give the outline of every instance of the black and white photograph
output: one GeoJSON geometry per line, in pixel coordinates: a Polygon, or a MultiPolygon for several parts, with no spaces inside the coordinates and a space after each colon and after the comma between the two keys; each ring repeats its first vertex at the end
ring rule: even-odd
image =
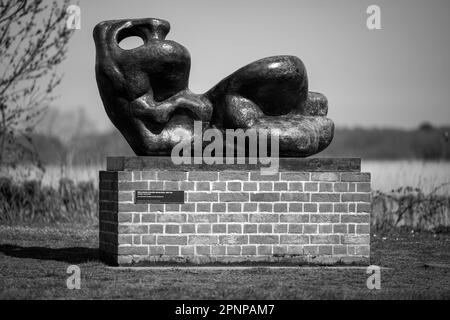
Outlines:
{"type": "Polygon", "coordinates": [[[168,319],[296,318],[304,300],[450,300],[450,21],[449,0],[239,0],[0,0],[0,300],[138,300],[168,319]]]}

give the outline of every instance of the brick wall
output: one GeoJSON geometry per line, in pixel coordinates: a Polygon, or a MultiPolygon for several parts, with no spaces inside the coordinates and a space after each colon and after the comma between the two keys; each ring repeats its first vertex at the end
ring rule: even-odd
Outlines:
{"type": "Polygon", "coordinates": [[[125,264],[145,262],[190,262],[194,263],[265,262],[330,264],[339,262],[348,263],[353,262],[368,263],[370,247],[369,223],[371,206],[370,191],[370,174],[357,172],[281,172],[274,175],[261,175],[259,171],[161,171],[100,171],[100,250],[105,261],[114,264],[125,264]],[[185,204],[135,204],[134,193],[135,189],[158,190],[185,190],[185,204]]]}

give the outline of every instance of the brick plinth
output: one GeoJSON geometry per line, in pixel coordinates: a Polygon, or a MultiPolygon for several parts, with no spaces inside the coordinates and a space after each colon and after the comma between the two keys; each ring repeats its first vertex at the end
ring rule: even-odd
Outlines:
{"type": "MultiPolygon", "coordinates": [[[[166,166],[161,169],[142,166],[142,158],[129,163],[139,163],[138,171],[134,165],[118,167],[100,173],[100,250],[103,260],[114,265],[153,263],[265,263],[298,264],[315,263],[320,264],[353,263],[365,264],[369,263],[370,243],[369,224],[371,207],[370,186],[370,173],[359,173],[359,164],[350,158],[351,168],[341,164],[344,159],[336,159],[336,163],[341,163],[340,167],[333,166],[333,159],[324,160],[328,165],[319,165],[316,171],[310,164],[307,171],[296,171],[294,166],[280,166],[280,172],[273,175],[264,175],[254,168],[241,168],[233,170],[233,165],[216,171],[214,167],[184,168],[166,166]],[[184,204],[135,204],[135,190],[184,190],[184,204]]],[[[109,158],[108,169],[117,164],[119,158],[109,158]]],[[[304,164],[309,160],[297,159],[304,164]]]]}

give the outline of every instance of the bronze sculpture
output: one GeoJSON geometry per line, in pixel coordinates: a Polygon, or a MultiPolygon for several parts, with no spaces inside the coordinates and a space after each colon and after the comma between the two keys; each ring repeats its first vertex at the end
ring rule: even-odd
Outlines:
{"type": "Polygon", "coordinates": [[[94,38],[96,46],[96,75],[99,91],[107,113],[112,122],[122,133],[137,155],[169,155],[173,147],[183,138],[193,138],[193,120],[201,120],[204,128],[231,129],[279,129],[279,156],[292,156],[305,157],[319,152],[327,147],[333,138],[334,126],[332,121],[326,117],[328,105],[326,98],[321,93],[308,92],[308,82],[306,70],[301,60],[294,56],[277,56],[261,59],[241,68],[220,82],[214,87],[204,94],[196,94],[187,89],[190,69],[190,55],[186,48],[176,42],[164,39],[170,29],[169,22],[159,19],[148,18],[144,19],[117,20],[101,22],[94,28],[94,38]],[[131,36],[139,36],[145,41],[143,45],[131,50],[125,50],[119,47],[119,41],[131,36]]]}

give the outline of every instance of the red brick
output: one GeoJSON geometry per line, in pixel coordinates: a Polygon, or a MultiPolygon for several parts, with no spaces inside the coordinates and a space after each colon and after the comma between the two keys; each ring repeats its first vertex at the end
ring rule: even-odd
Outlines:
{"type": "Polygon", "coordinates": [[[158,224],[150,224],[149,227],[149,233],[163,233],[164,231],[164,225],[158,224]]]}
{"type": "Polygon", "coordinates": [[[217,202],[218,198],[218,194],[217,193],[201,192],[188,192],[188,202],[217,202]]]}
{"type": "Polygon", "coordinates": [[[229,214],[220,214],[219,217],[219,222],[223,223],[224,222],[247,222],[248,220],[248,215],[246,214],[233,213],[229,214]]]}
{"type": "Polygon", "coordinates": [[[215,233],[226,233],[226,224],[213,224],[212,227],[212,232],[215,233]]]}
{"type": "Polygon", "coordinates": [[[244,224],[244,233],[257,233],[257,224],[244,224]]]}
{"type": "Polygon", "coordinates": [[[195,212],[195,203],[184,203],[186,204],[181,204],[180,209],[181,212],[195,212]]]}
{"type": "Polygon", "coordinates": [[[182,256],[191,256],[195,255],[195,247],[193,246],[184,246],[180,247],[180,252],[182,256]]]}
{"type": "Polygon", "coordinates": [[[275,223],[279,222],[279,215],[275,214],[269,214],[264,213],[260,214],[250,214],[250,218],[249,221],[255,223],[275,223]]]}
{"type": "Polygon", "coordinates": [[[157,179],[161,181],[163,180],[174,181],[178,181],[187,180],[187,172],[175,171],[161,171],[157,172],[157,179]]]}
{"type": "Polygon", "coordinates": [[[207,234],[211,233],[211,224],[198,224],[197,227],[197,234],[207,234]]]}
{"type": "Polygon", "coordinates": [[[280,180],[283,181],[309,181],[310,179],[310,173],[304,172],[282,172],[281,175],[280,180]]]}
{"type": "Polygon", "coordinates": [[[346,203],[335,203],[334,206],[334,212],[339,213],[347,213],[349,211],[348,208],[348,204],[346,203]]]}
{"type": "Polygon", "coordinates": [[[179,235],[175,236],[168,236],[158,235],[157,237],[157,241],[158,245],[186,245],[187,243],[187,236],[183,235],[184,236],[179,235]]]}
{"type": "Polygon", "coordinates": [[[119,192],[118,195],[118,201],[123,202],[133,202],[133,192],[119,192]]]}
{"type": "Polygon", "coordinates": [[[253,212],[257,211],[258,204],[256,203],[244,203],[243,206],[243,211],[246,212],[253,212]]]}
{"type": "Polygon", "coordinates": [[[310,222],[313,223],[338,223],[339,221],[339,214],[334,214],[320,213],[318,214],[311,214],[310,217],[310,222]]]}
{"type": "Polygon", "coordinates": [[[188,243],[190,244],[197,245],[202,245],[200,244],[208,245],[217,244],[219,243],[218,240],[219,239],[217,235],[191,235],[190,234],[188,243]]]}
{"type": "Polygon", "coordinates": [[[371,204],[372,203],[358,203],[357,206],[357,210],[355,210],[359,213],[370,213],[372,211],[371,204]]]}
{"type": "Polygon", "coordinates": [[[322,213],[332,213],[333,211],[333,204],[331,203],[320,203],[319,206],[319,212],[322,213]]]}
{"type": "Polygon", "coordinates": [[[241,253],[241,246],[227,246],[226,249],[227,251],[227,255],[240,255],[241,253]]]}
{"type": "Polygon", "coordinates": [[[271,182],[263,182],[259,183],[259,191],[273,191],[273,183],[271,182]]]}
{"type": "Polygon", "coordinates": [[[179,255],[179,251],[180,247],[178,246],[171,246],[169,245],[164,247],[164,254],[167,255],[177,256],[179,255]]]}
{"type": "Polygon", "coordinates": [[[141,179],[144,180],[156,180],[156,171],[145,171],[141,172],[141,179]]]}
{"type": "Polygon", "coordinates": [[[315,193],[311,194],[311,201],[314,202],[339,202],[340,200],[340,194],[336,193],[315,193]]]}
{"type": "Polygon", "coordinates": [[[188,222],[197,223],[216,223],[218,220],[218,215],[209,213],[208,214],[192,213],[194,214],[189,214],[188,218],[188,222]]]}
{"type": "Polygon", "coordinates": [[[176,191],[179,190],[179,182],[177,181],[165,181],[164,184],[164,190],[172,191],[176,191]]]}
{"type": "Polygon", "coordinates": [[[248,236],[246,235],[220,235],[219,238],[219,244],[228,245],[247,244],[248,244],[248,236]]]}
{"type": "Polygon", "coordinates": [[[309,200],[309,194],[307,193],[300,193],[298,192],[294,193],[284,192],[282,193],[281,194],[281,201],[289,201],[308,202],[309,200]]]}
{"type": "Polygon", "coordinates": [[[120,181],[132,181],[132,172],[128,171],[118,171],[117,174],[117,180],[120,181]]]}
{"type": "Polygon", "coordinates": [[[187,191],[191,191],[195,190],[195,182],[189,181],[181,181],[180,184],[179,190],[187,191]]]}
{"type": "Polygon", "coordinates": [[[344,182],[370,182],[370,173],[341,173],[341,181],[344,182]]]}
{"type": "Polygon", "coordinates": [[[178,225],[166,225],[165,228],[165,233],[168,234],[176,234],[180,233],[180,226],[178,225]]]}
{"type": "Polygon", "coordinates": [[[118,213],[118,222],[121,223],[131,223],[132,221],[133,214],[131,213],[118,213]]]}
{"type": "Polygon", "coordinates": [[[370,221],[370,215],[368,214],[342,214],[341,217],[341,222],[344,223],[369,223],[370,221]]]}
{"type": "Polygon", "coordinates": [[[119,207],[118,208],[119,212],[147,212],[148,210],[148,206],[147,204],[143,204],[125,203],[119,203],[119,207]]]}
{"type": "Polygon", "coordinates": [[[340,244],[340,240],[339,235],[311,235],[311,244],[340,244]]]}
{"type": "Polygon", "coordinates": [[[342,196],[342,201],[345,202],[370,202],[370,194],[368,193],[343,193],[342,196]]]}
{"type": "Polygon", "coordinates": [[[241,212],[241,203],[227,203],[227,211],[230,212],[241,212]]]}
{"type": "Polygon", "coordinates": [[[252,244],[279,244],[279,236],[277,235],[250,235],[249,238],[249,243],[252,244]]]}
{"type": "Polygon", "coordinates": [[[229,182],[228,181],[227,186],[228,191],[241,191],[242,186],[241,182],[229,182]]]}
{"type": "Polygon", "coordinates": [[[217,181],[218,179],[218,172],[198,171],[191,171],[190,173],[189,171],[189,175],[188,179],[191,181],[217,181]]]}
{"type": "Polygon", "coordinates": [[[370,225],[368,224],[360,224],[356,225],[356,233],[359,234],[369,234],[370,232],[370,225]]]}
{"type": "Polygon", "coordinates": [[[156,236],[154,235],[143,235],[142,238],[142,244],[149,244],[151,245],[156,244],[156,236]]]}
{"type": "Polygon", "coordinates": [[[280,238],[280,243],[283,244],[309,244],[309,236],[305,235],[281,235],[280,238]]]}
{"type": "MultiPolygon", "coordinates": [[[[256,172],[251,172],[250,175],[250,180],[253,181],[279,181],[280,179],[280,174],[278,173],[267,175],[260,174],[262,173],[258,171],[256,172]]],[[[282,180],[284,180],[283,178],[282,180]]]]}
{"type": "Polygon", "coordinates": [[[258,227],[258,232],[261,233],[272,233],[272,225],[270,224],[259,224],[258,227]]]}
{"type": "Polygon", "coordinates": [[[195,224],[182,224],[181,227],[181,232],[184,233],[195,233],[195,224]]]}
{"type": "Polygon", "coordinates": [[[131,182],[125,181],[119,181],[118,185],[118,189],[121,191],[134,191],[138,189],[142,189],[146,190],[148,187],[148,182],[146,181],[131,182]]]}
{"type": "Polygon", "coordinates": [[[210,255],[211,253],[211,247],[209,246],[195,246],[196,254],[199,255],[210,255]]]}
{"type": "Polygon", "coordinates": [[[148,255],[148,246],[119,246],[118,250],[118,254],[121,255],[148,255]]]}
{"type": "Polygon", "coordinates": [[[334,224],[333,227],[333,233],[347,233],[347,224],[334,224]]]}
{"type": "Polygon", "coordinates": [[[368,235],[352,235],[346,234],[348,235],[342,235],[342,243],[345,244],[369,244],[370,242],[370,236],[368,235]]]}
{"type": "Polygon", "coordinates": [[[226,246],[213,246],[211,249],[212,255],[225,255],[226,253],[226,246]]]}
{"type": "Polygon", "coordinates": [[[160,255],[164,254],[164,247],[162,246],[149,246],[149,255],[160,255]]]}
{"type": "Polygon", "coordinates": [[[319,248],[319,255],[332,255],[332,248],[334,248],[330,245],[320,245],[319,248]]]}
{"type": "Polygon", "coordinates": [[[224,203],[213,203],[212,206],[212,212],[225,212],[226,210],[226,204],[224,203]]]}
{"type": "Polygon", "coordinates": [[[206,212],[210,213],[211,211],[211,204],[209,203],[197,203],[196,206],[196,212],[206,212]]]}
{"type": "Polygon", "coordinates": [[[318,183],[316,182],[307,182],[306,184],[305,182],[305,186],[304,190],[308,192],[317,192],[318,190],[318,183]]]}
{"type": "Polygon", "coordinates": [[[272,246],[267,246],[261,245],[263,246],[257,246],[257,254],[260,255],[271,255],[272,253],[272,246]]]}
{"type": "Polygon", "coordinates": [[[332,228],[332,224],[320,224],[319,227],[319,233],[324,234],[333,233],[332,228]]]}
{"type": "Polygon", "coordinates": [[[235,171],[224,171],[219,173],[219,180],[222,181],[236,180],[241,181],[248,181],[249,174],[247,173],[249,172],[235,171]]]}
{"type": "MultiPolygon", "coordinates": [[[[276,191],[287,191],[288,189],[288,184],[285,182],[275,182],[273,186],[273,190],[276,191]]],[[[298,188],[293,188],[294,191],[302,191],[302,183],[291,183],[291,185],[292,185],[296,184],[294,185],[298,188]]]]}
{"type": "Polygon", "coordinates": [[[242,246],[242,250],[241,254],[244,255],[256,255],[256,246],[246,245],[248,246],[242,246]]]}
{"type": "Polygon", "coordinates": [[[276,245],[274,245],[272,249],[273,251],[273,255],[276,256],[282,256],[288,254],[288,246],[276,245]]]}
{"type": "MultiPolygon", "coordinates": [[[[264,192],[262,193],[252,193],[250,194],[250,198],[252,202],[272,202],[279,201],[280,199],[280,194],[278,193],[274,193],[264,192]]],[[[242,200],[245,201],[249,201],[247,200],[242,200]]]]}
{"type": "Polygon", "coordinates": [[[273,210],[272,203],[259,203],[259,212],[271,213],[273,210]]]}
{"type": "Polygon", "coordinates": [[[249,194],[247,193],[231,192],[233,193],[220,193],[220,202],[244,202],[249,201],[249,194]]]}
{"type": "Polygon", "coordinates": [[[291,233],[296,233],[298,234],[303,233],[303,225],[301,224],[289,224],[289,227],[288,232],[291,233]]]}
{"type": "Polygon", "coordinates": [[[303,211],[306,212],[316,212],[318,211],[318,207],[316,203],[305,203],[303,207],[303,211]]]}
{"type": "Polygon", "coordinates": [[[226,182],[213,182],[212,185],[212,190],[217,191],[226,191],[226,182]]]}
{"type": "Polygon", "coordinates": [[[151,223],[156,222],[156,214],[150,213],[144,213],[143,212],[141,221],[144,223],[151,223]]]}
{"type": "Polygon", "coordinates": [[[211,191],[211,187],[209,182],[196,182],[196,191],[211,191]]]}
{"type": "Polygon", "coordinates": [[[334,184],[334,191],[337,192],[347,192],[348,190],[348,183],[337,182],[335,183],[334,184]]]}
{"type": "Polygon", "coordinates": [[[233,234],[235,233],[239,234],[242,233],[242,226],[239,224],[228,224],[227,229],[228,227],[227,231],[229,234],[233,234]]]}
{"type": "Polygon", "coordinates": [[[318,225],[316,224],[304,224],[303,227],[303,233],[306,234],[314,234],[318,232],[318,225]]]}
{"type": "Polygon", "coordinates": [[[315,172],[311,174],[311,181],[339,181],[339,175],[338,173],[328,172],[315,172]]]}
{"type": "Polygon", "coordinates": [[[295,191],[302,192],[303,190],[303,183],[301,182],[290,182],[289,185],[288,190],[291,191],[295,191]]]}
{"type": "Polygon", "coordinates": [[[333,245],[333,254],[336,255],[347,255],[347,246],[345,245],[333,245]]]}
{"type": "Polygon", "coordinates": [[[257,187],[258,187],[257,183],[253,182],[244,182],[243,187],[243,191],[257,191],[257,187]]]}
{"type": "MultiPolygon", "coordinates": [[[[273,207],[273,211],[276,212],[287,212],[288,207],[286,203],[274,203],[273,207]]],[[[296,205],[298,205],[297,203],[296,205]]]]}
{"type": "Polygon", "coordinates": [[[118,242],[119,246],[121,244],[132,244],[132,235],[127,235],[122,234],[118,235],[118,242]]]}
{"type": "Polygon", "coordinates": [[[164,222],[171,223],[169,222],[176,223],[181,223],[186,222],[186,215],[184,214],[169,213],[166,213],[162,214],[157,214],[157,222],[164,222]]]}
{"type": "Polygon", "coordinates": [[[148,226],[146,225],[121,225],[123,224],[119,225],[118,230],[119,234],[147,234],[148,232],[148,226]]]}
{"type": "MultiPolygon", "coordinates": [[[[281,214],[280,217],[280,222],[297,223],[305,223],[309,222],[309,215],[307,214],[281,214]]],[[[276,222],[278,221],[273,221],[276,222]]]]}

